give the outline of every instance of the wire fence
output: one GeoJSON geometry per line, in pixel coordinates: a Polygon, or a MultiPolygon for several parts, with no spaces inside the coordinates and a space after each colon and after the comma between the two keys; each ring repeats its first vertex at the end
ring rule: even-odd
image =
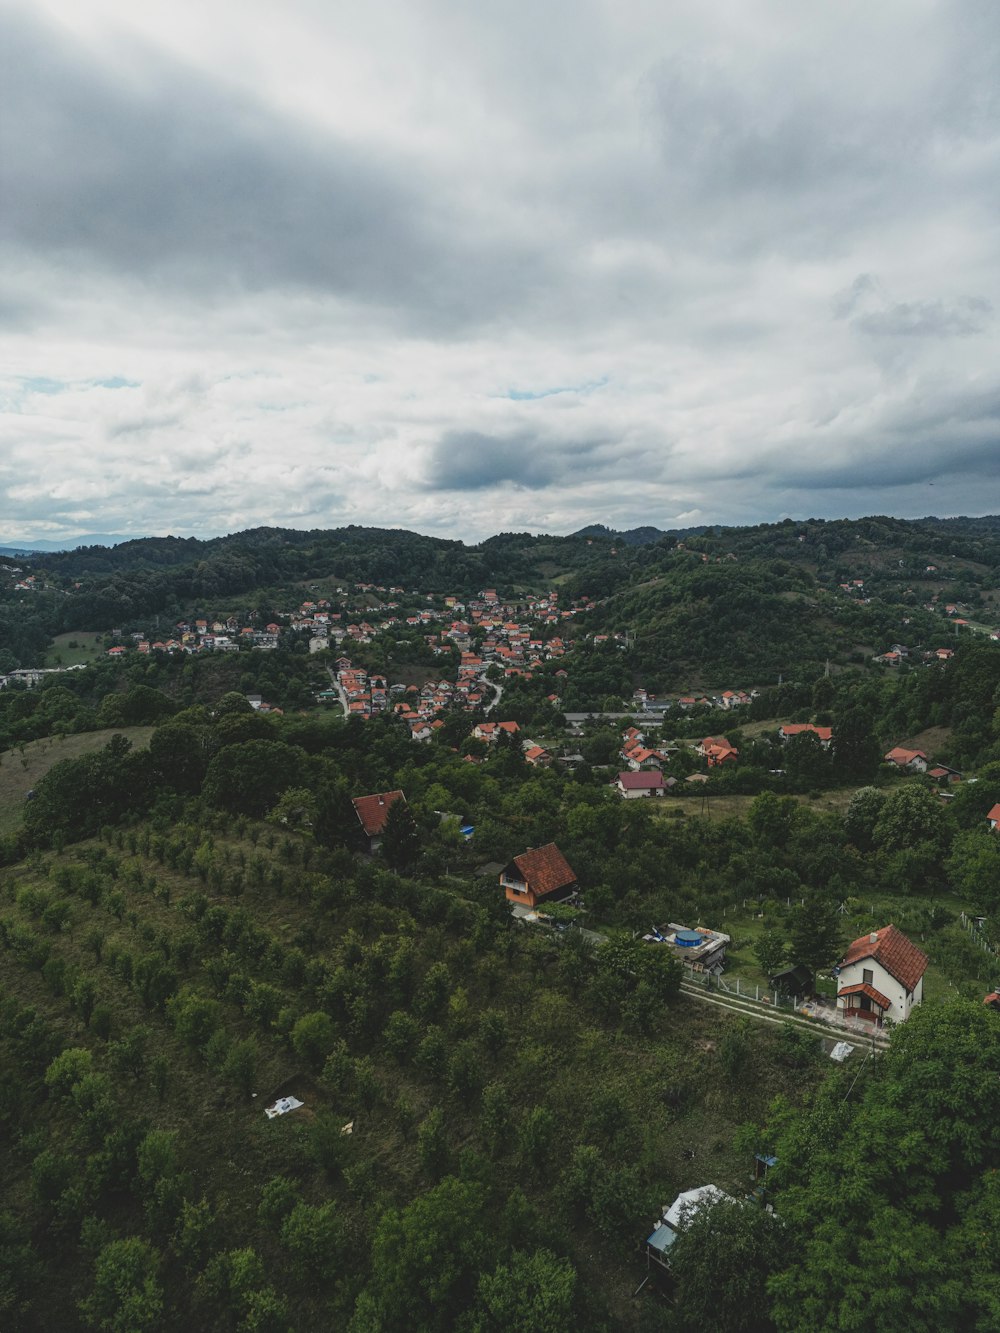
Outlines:
{"type": "Polygon", "coordinates": [[[980,928],[977,919],[969,916],[963,911],[961,915],[962,924],[975,942],[983,952],[1000,959],[1000,949],[991,942],[980,928]]]}
{"type": "Polygon", "coordinates": [[[809,1009],[812,1017],[818,1015],[813,1011],[827,1009],[833,1014],[833,1007],[819,1004],[804,995],[794,995],[752,982],[747,982],[730,974],[719,974],[697,970],[689,964],[684,963],[685,979],[709,990],[715,990],[722,994],[730,994],[736,998],[794,1011],[809,1009]]]}
{"type": "Polygon", "coordinates": [[[746,982],[734,975],[698,971],[689,964],[683,963],[685,980],[707,990],[714,991],[721,997],[730,996],[734,1004],[755,1003],[773,1010],[796,1013],[805,1018],[828,1025],[832,1028],[874,1039],[873,1032],[880,1032],[880,1026],[864,1020],[849,1017],[832,1002],[825,1002],[814,995],[795,995],[751,982],[746,982]]]}

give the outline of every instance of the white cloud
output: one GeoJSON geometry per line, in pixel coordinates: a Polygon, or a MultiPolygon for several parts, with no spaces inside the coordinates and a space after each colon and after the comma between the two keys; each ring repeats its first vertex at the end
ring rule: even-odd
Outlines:
{"type": "Polygon", "coordinates": [[[9,278],[0,313],[0,537],[92,531],[212,533],[262,523],[308,526],[368,521],[472,538],[507,528],[569,530],[583,523],[750,521],[794,514],[972,512],[1000,509],[997,213],[1000,193],[1000,14],[984,0],[890,0],[878,6],[769,3],[515,3],[497,10],[381,0],[367,6],[191,0],[123,8],[114,0],[50,0],[6,8],[4,198],[0,254],[9,278]]]}

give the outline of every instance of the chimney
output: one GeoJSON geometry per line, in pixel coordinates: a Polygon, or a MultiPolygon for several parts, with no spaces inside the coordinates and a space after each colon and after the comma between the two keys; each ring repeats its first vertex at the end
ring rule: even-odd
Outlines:
{"type": "Polygon", "coordinates": [[[870,942],[874,944],[878,942],[878,935],[877,931],[873,931],[870,935],[870,942]]]}

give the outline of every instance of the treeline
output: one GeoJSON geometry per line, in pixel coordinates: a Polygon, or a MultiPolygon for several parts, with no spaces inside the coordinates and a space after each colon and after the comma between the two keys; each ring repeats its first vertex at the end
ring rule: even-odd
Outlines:
{"type": "Polygon", "coordinates": [[[514,585],[544,586],[543,565],[552,572],[574,568],[586,558],[586,542],[573,538],[534,538],[527,534],[504,534],[477,546],[396,530],[351,527],[333,530],[258,529],[212,540],[153,538],[124,543],[113,548],[89,547],[70,552],[39,555],[22,561],[67,594],[47,602],[39,617],[51,636],[68,630],[118,627],[156,615],[179,617],[196,604],[203,605],[261,591],[287,588],[304,580],[331,577],[347,583],[397,584],[422,591],[474,595],[488,584],[511,590],[514,585]]]}
{"type": "Polygon", "coordinates": [[[196,702],[214,707],[226,693],[258,694],[271,705],[291,710],[314,709],[316,691],[329,687],[329,674],[308,652],[305,642],[296,642],[276,650],[233,654],[214,654],[194,657],[157,654],[125,660],[100,659],[86,668],[44,678],[40,687],[11,686],[0,692],[0,750],[13,748],[44,737],[82,733],[115,726],[151,725],[196,702]]]}
{"type": "MultiPolygon", "coordinates": [[[[351,796],[403,788],[414,825],[400,831],[399,868],[432,876],[485,859],[505,860],[523,848],[557,840],[576,869],[595,920],[636,929],[680,911],[706,915],[745,895],[791,897],[817,892],[837,902],[874,891],[919,895],[947,883],[984,908],[1000,898],[1000,840],[991,837],[985,814],[1000,797],[1000,735],[992,697],[1000,685],[1000,650],[977,643],[947,666],[896,684],[906,707],[948,707],[961,745],[961,723],[974,718],[980,767],[977,782],[959,784],[946,806],[932,780],[915,776],[899,786],[897,773],[881,769],[875,702],[846,688],[830,712],[839,741],[829,753],[809,733],[783,745],[766,735],[745,744],[740,764],[702,787],[708,803],[761,774],[749,821],[671,818],[674,801],[622,802],[604,774],[585,764],[576,774],[528,767],[518,745],[485,747],[469,738],[470,719],[459,712],[449,716],[435,744],[414,746],[405,727],[390,717],[345,723],[335,715],[265,716],[254,712],[240,693],[179,710],[165,696],[140,685],[111,700],[128,720],[156,721],[148,750],[130,751],[121,737],[98,753],[59,762],[39,782],[25,809],[25,832],[7,839],[7,860],[55,838],[72,840],[193,797],[234,817],[274,818],[308,830],[323,848],[360,847],[351,796]],[[845,817],[822,813],[786,794],[790,786],[808,794],[833,781],[861,786],[845,817]],[[457,826],[475,825],[474,846],[465,846],[457,826]],[[779,759],[785,776],[773,776],[768,767],[779,759]],[[478,752],[482,762],[468,763],[468,751],[478,752]]],[[[582,740],[586,758],[599,762],[618,737],[611,730],[582,740]]],[[[815,688],[826,697],[825,677],[815,688]]]]}
{"type": "Polygon", "coordinates": [[[944,561],[936,581],[954,580],[954,595],[980,600],[980,590],[995,589],[1000,568],[1000,538],[985,520],[914,523],[878,518],[847,522],[804,522],[664,535],[652,545],[634,546],[595,536],[555,537],[506,532],[475,546],[403,531],[353,527],[331,530],[257,529],[210,540],[155,538],[22,558],[21,563],[41,575],[51,591],[18,596],[7,591],[0,606],[0,642],[16,666],[36,663],[47,639],[62,631],[110,629],[160,615],[175,619],[199,605],[288,588],[309,579],[327,578],[471,595],[490,585],[509,596],[520,589],[543,589],[558,574],[566,595],[602,599],[624,594],[622,603],[595,623],[639,633],[637,662],[644,670],[673,672],[699,666],[749,672],[759,682],[801,663],[817,664],[830,654],[848,656],[857,642],[875,638],[882,649],[903,626],[891,607],[907,607],[912,636],[929,632],[920,590],[928,562],[944,561]],[[836,583],[859,574],[870,580],[886,605],[858,606],[836,594],[836,583]],[[752,631],[766,623],[774,645],[769,652],[765,637],[752,631]]]}

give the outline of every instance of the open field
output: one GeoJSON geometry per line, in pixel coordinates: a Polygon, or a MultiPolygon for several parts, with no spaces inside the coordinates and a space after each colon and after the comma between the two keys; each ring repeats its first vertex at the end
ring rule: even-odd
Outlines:
{"type": "MultiPolygon", "coordinates": [[[[705,795],[699,791],[689,796],[668,796],[653,802],[653,808],[662,817],[677,817],[676,813],[679,809],[686,816],[716,819],[745,818],[749,809],[756,797],[751,795],[705,795]]],[[[803,795],[796,795],[792,798],[822,812],[844,813],[855,791],[851,788],[823,792],[815,801],[803,795]]]]}
{"type": "Polygon", "coordinates": [[[138,748],[147,747],[153,728],[149,726],[111,728],[59,738],[49,737],[25,744],[23,748],[6,751],[0,756],[0,834],[10,833],[21,824],[24,797],[58,760],[76,758],[102,748],[116,734],[123,734],[138,748]]]}
{"type": "Polygon", "coordinates": [[[47,649],[44,663],[46,667],[85,665],[105,654],[103,635],[88,631],[71,631],[56,637],[47,649]]]}
{"type": "Polygon", "coordinates": [[[950,742],[952,731],[950,727],[937,726],[928,728],[912,737],[898,743],[905,748],[921,750],[932,758],[950,742]]]}

